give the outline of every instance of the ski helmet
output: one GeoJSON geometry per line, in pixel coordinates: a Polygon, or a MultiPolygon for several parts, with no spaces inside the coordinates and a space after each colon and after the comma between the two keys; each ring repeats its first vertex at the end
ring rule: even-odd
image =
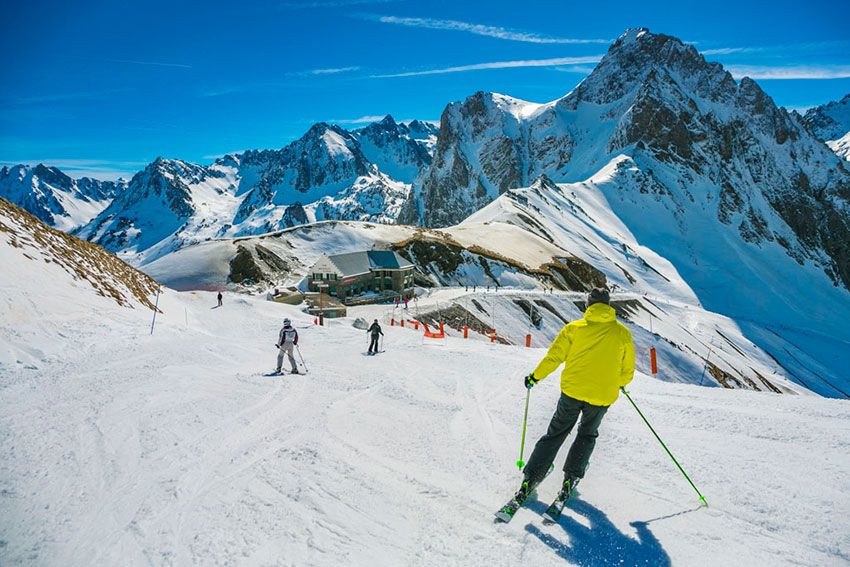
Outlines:
{"type": "Polygon", "coordinates": [[[285,318],[283,322],[284,326],[289,326],[291,324],[291,320],[289,318],[285,318]]]}

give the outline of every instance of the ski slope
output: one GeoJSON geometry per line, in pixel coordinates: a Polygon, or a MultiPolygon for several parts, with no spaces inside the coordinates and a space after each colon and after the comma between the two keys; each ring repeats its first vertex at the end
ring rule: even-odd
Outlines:
{"type": "MultiPolygon", "coordinates": [[[[630,391],[712,505],[698,509],[698,500],[624,398],[608,412],[588,474],[558,525],[544,526],[540,515],[557,490],[561,475],[553,474],[541,487],[539,496],[508,525],[493,525],[492,514],[514,491],[520,479],[515,467],[525,391],[520,380],[545,352],[450,338],[446,343],[424,344],[419,332],[385,325],[384,354],[366,357],[367,337],[344,318],[318,328],[295,308],[228,294],[217,309],[213,293],[164,291],[153,336],[149,310],[123,308],[82,288],[69,288],[59,277],[36,292],[19,279],[0,278],[0,472],[0,564],[5,565],[669,565],[835,565],[850,562],[850,405],[839,400],[668,384],[638,374],[630,391]],[[294,318],[310,374],[267,378],[275,359],[274,341],[283,316],[294,318]],[[51,317],[60,302],[74,306],[60,317],[51,317]]],[[[533,389],[529,417],[529,444],[543,433],[558,396],[558,380],[553,377],[533,389]]]]}

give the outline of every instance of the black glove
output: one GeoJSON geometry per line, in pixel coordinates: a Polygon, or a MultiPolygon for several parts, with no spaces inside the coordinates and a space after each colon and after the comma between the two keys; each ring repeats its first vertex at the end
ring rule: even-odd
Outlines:
{"type": "Polygon", "coordinates": [[[539,380],[538,380],[534,377],[534,373],[533,372],[524,377],[524,382],[525,386],[527,389],[531,389],[539,380]]]}

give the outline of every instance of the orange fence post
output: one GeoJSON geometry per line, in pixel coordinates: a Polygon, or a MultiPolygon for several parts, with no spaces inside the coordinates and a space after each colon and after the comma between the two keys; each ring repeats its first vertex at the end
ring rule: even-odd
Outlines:
{"type": "Polygon", "coordinates": [[[468,333],[469,329],[468,326],[464,326],[463,329],[463,335],[464,339],[468,339],[468,333]]]}
{"type": "Polygon", "coordinates": [[[525,345],[526,347],[530,347],[531,345],[531,338],[532,340],[531,334],[527,334],[526,336],[525,345]]]}
{"type": "Polygon", "coordinates": [[[419,324],[419,322],[417,321],[413,321],[413,323],[415,330],[418,330],[419,324]]]}
{"type": "Polygon", "coordinates": [[[656,350],[654,347],[650,347],[650,352],[651,370],[653,374],[657,374],[658,370],[657,367],[657,363],[656,350]]]}
{"type": "Polygon", "coordinates": [[[391,318],[391,320],[390,325],[393,326],[395,325],[395,321],[394,318],[391,318]]]}
{"type": "Polygon", "coordinates": [[[490,340],[491,338],[491,343],[494,343],[496,339],[496,333],[494,328],[491,333],[490,340]]]}
{"type": "Polygon", "coordinates": [[[313,324],[316,325],[318,325],[318,318],[314,318],[313,324]]]}
{"type": "Polygon", "coordinates": [[[440,333],[444,333],[444,323],[442,321],[438,323],[440,324],[439,325],[440,333]]]}
{"type": "Polygon", "coordinates": [[[405,327],[405,321],[403,318],[400,322],[400,326],[403,327],[405,327]]]}

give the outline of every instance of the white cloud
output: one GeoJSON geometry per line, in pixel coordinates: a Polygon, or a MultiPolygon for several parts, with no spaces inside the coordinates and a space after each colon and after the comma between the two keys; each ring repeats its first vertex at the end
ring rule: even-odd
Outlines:
{"type": "Polygon", "coordinates": [[[358,118],[352,119],[338,119],[330,120],[329,122],[340,124],[359,124],[376,122],[384,119],[386,115],[366,115],[358,118]]]}
{"type": "Polygon", "coordinates": [[[358,66],[347,66],[349,67],[327,68],[313,69],[306,72],[307,73],[313,75],[335,74],[340,73],[356,71],[362,68],[358,66]]]}
{"type": "Polygon", "coordinates": [[[809,79],[825,79],[850,78],[850,65],[819,66],[815,65],[781,66],[735,65],[724,66],[737,80],[745,76],[753,79],[770,80],[809,79]]]}
{"type": "Polygon", "coordinates": [[[586,39],[553,37],[525,31],[508,29],[503,27],[478,24],[454,20],[446,20],[427,18],[384,16],[368,14],[362,14],[357,17],[385,23],[418,28],[451,31],[458,31],[483,36],[512,41],[543,44],[605,44],[610,43],[609,39],[586,39]]]}
{"type": "Polygon", "coordinates": [[[547,59],[521,60],[490,62],[417,71],[372,75],[373,78],[382,78],[403,77],[440,74],[462,72],[479,70],[513,68],[530,67],[554,67],[592,63],[596,63],[601,59],[602,55],[594,56],[553,58],[547,59]]]}

